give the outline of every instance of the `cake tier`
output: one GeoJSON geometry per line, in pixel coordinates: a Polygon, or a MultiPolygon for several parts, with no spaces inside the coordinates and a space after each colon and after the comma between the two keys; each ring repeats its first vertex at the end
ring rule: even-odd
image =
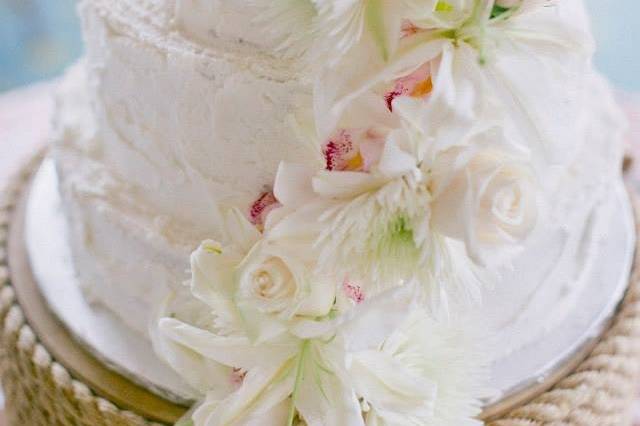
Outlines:
{"type": "MultiPolygon", "coordinates": [[[[634,245],[633,220],[622,183],[611,184],[607,195],[599,198],[588,212],[589,218],[572,217],[582,225],[581,231],[538,235],[514,270],[505,274],[504,279],[496,284],[496,292],[484,294],[488,307],[475,313],[479,322],[492,324],[497,335],[485,342],[487,353],[491,354],[490,388],[496,392],[487,396],[486,403],[489,407],[506,397],[512,398],[534,386],[539,386],[592,342],[607,325],[626,288],[634,245]]],[[[151,343],[125,323],[143,325],[152,309],[153,292],[160,295],[171,286],[170,276],[179,273],[166,267],[166,261],[134,252],[134,244],[153,244],[140,235],[143,228],[134,222],[108,223],[103,215],[98,227],[104,230],[104,246],[121,243],[122,253],[112,255],[111,269],[105,268],[105,258],[95,255],[97,247],[91,245],[85,246],[94,257],[94,277],[86,275],[90,268],[78,269],[78,255],[72,256],[67,222],[59,208],[61,201],[58,191],[59,181],[51,160],[47,160],[35,180],[27,211],[27,245],[32,267],[38,283],[50,307],[79,341],[110,367],[166,398],[179,403],[197,399],[197,393],[172,372],[151,350],[151,343]],[[103,303],[90,305],[80,290],[92,279],[102,279],[95,284],[102,289],[103,303]],[[157,269],[167,274],[155,273],[162,280],[145,286],[144,270],[149,274],[157,269]],[[128,258],[143,260],[144,266],[119,269],[116,265],[134,265],[128,258]],[[116,238],[109,237],[110,232],[118,234],[116,238]]],[[[162,254],[178,266],[182,260],[176,249],[174,256],[162,254]]],[[[157,245],[151,253],[159,255],[157,245]]]]}
{"type": "Polygon", "coordinates": [[[86,67],[90,101],[94,117],[93,139],[75,144],[84,157],[107,167],[112,177],[126,184],[119,201],[133,209],[145,209],[160,218],[158,226],[190,243],[194,236],[215,233],[215,204],[222,202],[248,205],[273,181],[279,161],[286,160],[307,163],[316,158],[311,148],[300,144],[289,122],[293,113],[310,103],[309,87],[297,80],[296,62],[271,57],[245,43],[220,39],[217,44],[206,47],[193,43],[175,28],[172,2],[112,0],[83,2],[80,7],[86,41],[86,67]]]}
{"type": "Polygon", "coordinates": [[[87,54],[85,62],[68,83],[76,94],[69,94],[59,107],[57,128],[61,133],[56,146],[61,173],[65,178],[66,207],[73,225],[77,268],[86,279],[87,294],[93,300],[101,300],[121,314],[132,327],[145,334],[149,309],[134,309],[132,298],[142,297],[146,304],[156,288],[164,289],[185,279],[185,261],[195,242],[205,235],[220,238],[222,233],[216,226],[217,207],[226,203],[249,206],[273,181],[278,164],[283,159],[307,164],[317,158],[311,148],[301,145],[288,122],[293,112],[309,101],[309,88],[295,79],[295,62],[274,59],[243,43],[220,39],[218,45],[205,48],[193,43],[174,27],[173,2],[125,1],[84,1],[79,8],[83,22],[87,54]],[[149,253],[149,259],[140,259],[141,253],[149,253]]]}
{"type": "MultiPolygon", "coordinates": [[[[105,408],[104,400],[87,397],[86,393],[77,396],[78,380],[96,389],[101,389],[102,396],[123,404],[152,419],[173,423],[181,411],[178,407],[153,399],[136,387],[111,374],[89,357],[79,354],[79,348],[66,337],[59,338],[66,335],[41,299],[30,271],[23,245],[24,204],[20,203],[11,223],[9,254],[11,270],[11,288],[5,283],[4,293],[12,294],[16,291],[20,306],[15,303],[6,319],[12,319],[3,335],[6,347],[21,343],[7,354],[3,381],[12,391],[9,405],[15,413],[19,411],[22,422],[32,419],[43,422],[43,426],[51,423],[49,406],[68,401],[70,409],[60,413],[62,422],[75,412],[73,424],[77,426],[78,419],[85,419],[82,424],[93,426],[96,402],[105,408]],[[57,363],[41,363],[47,351],[60,362],[73,368],[74,381],[60,381],[61,373],[67,371],[57,363]],[[41,406],[34,405],[33,388],[25,389],[25,383],[35,386],[44,400],[41,406]],[[28,376],[24,377],[24,365],[29,365],[28,376]],[[29,320],[29,324],[22,320],[21,310],[29,320]],[[41,357],[33,358],[34,348],[41,357]],[[7,366],[13,369],[11,374],[7,374],[7,366]],[[35,341],[31,330],[37,334],[35,341]]],[[[640,345],[612,345],[615,341],[639,338],[637,332],[630,334],[638,320],[638,289],[637,274],[631,279],[629,291],[615,319],[617,325],[602,336],[595,332],[600,341],[587,360],[580,365],[577,373],[565,377],[567,370],[552,378],[542,378],[542,386],[548,385],[560,377],[564,377],[553,390],[522,408],[520,400],[514,402],[516,408],[507,418],[522,420],[523,409],[531,421],[549,421],[550,412],[556,421],[572,419],[577,408],[584,409],[584,401],[596,401],[592,408],[599,407],[600,395],[611,391],[611,375],[618,376],[620,372],[620,359],[632,360],[631,367],[640,361],[640,345]],[[576,385],[579,385],[581,398],[575,402],[576,385]]],[[[74,279],[64,233],[58,234],[58,230],[64,227],[65,221],[59,209],[51,208],[58,205],[55,174],[51,161],[47,161],[39,172],[31,192],[29,207],[32,226],[44,240],[38,242],[36,252],[49,257],[36,257],[39,266],[48,265],[38,284],[48,292],[44,293],[54,310],[63,306],[62,318],[73,317],[80,319],[91,337],[104,338],[104,328],[96,328],[90,323],[100,317],[107,318],[97,307],[89,308],[79,292],[74,279]],[[75,301],[81,304],[84,310],[63,309],[74,306],[75,301]],[[72,272],[63,281],[64,271],[72,272]],[[86,310],[90,310],[93,316],[86,316],[86,310]]],[[[607,410],[598,413],[604,423],[621,424],[626,415],[624,411],[637,382],[634,372],[638,368],[627,368],[631,374],[615,382],[617,391],[625,387],[625,392],[613,392],[607,402],[607,410]]],[[[111,323],[118,332],[112,337],[110,349],[117,343],[126,350],[130,350],[141,342],[114,319],[111,323]]],[[[510,410],[509,401],[502,401],[498,406],[486,408],[481,418],[491,418],[496,423],[498,414],[510,410]]],[[[101,414],[107,422],[122,414],[122,421],[137,423],[130,412],[108,411],[101,414]]],[[[120,361],[138,361],[145,366],[151,351],[132,352],[120,361]]],[[[621,229],[621,221],[615,220],[610,229],[621,229]]],[[[589,424],[597,424],[593,417],[589,417],[589,424]]]]}
{"type": "MultiPolygon", "coordinates": [[[[311,106],[311,84],[300,77],[297,61],[271,56],[268,44],[243,42],[245,27],[214,19],[216,31],[197,31],[198,25],[188,25],[205,2],[181,2],[176,6],[171,1],[95,0],[80,3],[87,43],[87,59],[68,75],[58,98],[54,152],[65,210],[70,224],[70,238],[75,267],[87,296],[114,311],[128,326],[146,337],[154,307],[171,290],[186,291],[181,284],[188,279],[188,254],[205,238],[223,239],[224,232],[216,227],[219,206],[228,205],[249,206],[273,181],[280,160],[309,164],[317,161],[317,148],[300,143],[291,124],[294,114],[311,106]],[[205,34],[206,44],[197,43],[205,34]]],[[[580,316],[578,306],[592,289],[603,289],[611,271],[629,272],[631,245],[619,231],[619,253],[612,254],[618,263],[601,262],[612,216],[628,209],[624,197],[610,189],[620,187],[621,136],[618,115],[607,86],[585,63],[584,72],[564,97],[582,98],[567,128],[573,134],[561,161],[539,168],[547,209],[540,224],[510,268],[505,268],[491,288],[485,289],[477,316],[497,337],[491,346],[494,363],[513,362],[513,352],[531,352],[532,365],[542,362],[537,354],[550,350],[562,353],[563,347],[539,348],[537,343],[580,316]]],[[[231,0],[212,2],[207,13],[236,10],[231,0]]],[[[631,216],[624,211],[625,229],[631,216]]],[[[555,101],[563,96],[548,94],[555,101]]]]}

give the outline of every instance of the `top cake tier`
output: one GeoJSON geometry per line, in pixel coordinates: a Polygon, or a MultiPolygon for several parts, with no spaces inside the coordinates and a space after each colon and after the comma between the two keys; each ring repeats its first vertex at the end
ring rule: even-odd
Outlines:
{"type": "MultiPolygon", "coordinates": [[[[271,34],[264,25],[258,25],[271,18],[260,5],[260,1],[216,0],[160,0],[170,13],[174,13],[176,28],[186,36],[205,44],[214,46],[224,40],[250,44],[254,47],[269,53],[276,53],[280,41],[271,34]]],[[[263,6],[266,2],[261,0],[263,6]]]]}
{"type": "Polygon", "coordinates": [[[234,1],[212,2],[211,14],[221,21],[223,38],[209,38],[209,46],[196,42],[179,29],[194,16],[208,22],[209,18],[195,11],[207,2],[183,2],[176,8],[172,1],[97,0],[82,2],[80,9],[84,24],[91,101],[97,127],[93,143],[80,146],[88,157],[103,165],[107,164],[115,176],[125,183],[136,202],[155,214],[171,219],[166,227],[190,230],[195,236],[215,232],[211,211],[211,198],[248,205],[273,181],[279,162],[283,160],[307,163],[318,158],[312,148],[299,143],[292,126],[288,123],[295,112],[310,104],[310,86],[299,80],[296,61],[273,57],[240,40],[227,31],[240,28],[229,21],[234,1]]]}

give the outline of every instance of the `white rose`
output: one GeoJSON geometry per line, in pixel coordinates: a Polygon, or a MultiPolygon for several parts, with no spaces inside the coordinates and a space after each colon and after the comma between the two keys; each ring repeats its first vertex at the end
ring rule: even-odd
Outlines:
{"type": "Polygon", "coordinates": [[[238,287],[238,299],[242,301],[249,301],[260,311],[266,313],[281,313],[289,308],[296,294],[297,289],[296,280],[288,267],[280,257],[269,257],[259,262],[250,264],[242,270],[239,278],[238,287]]]}
{"type": "Polygon", "coordinates": [[[538,213],[537,196],[537,185],[530,165],[509,153],[498,148],[489,147],[480,149],[468,148],[454,148],[443,154],[434,170],[434,194],[432,223],[437,230],[448,236],[464,241],[468,253],[474,262],[482,266],[504,260],[530,233],[536,225],[538,213]]]}
{"type": "Polygon", "coordinates": [[[245,313],[257,312],[262,316],[276,317],[282,322],[298,316],[311,317],[321,317],[327,315],[332,308],[336,292],[336,284],[329,278],[313,272],[313,263],[302,258],[299,253],[294,254],[294,250],[272,241],[264,241],[257,244],[237,269],[237,284],[235,300],[241,310],[245,313]]]}

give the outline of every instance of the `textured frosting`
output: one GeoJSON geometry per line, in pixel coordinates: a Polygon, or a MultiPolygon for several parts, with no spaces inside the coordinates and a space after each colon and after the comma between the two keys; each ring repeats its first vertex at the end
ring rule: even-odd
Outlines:
{"type": "MultiPolygon", "coordinates": [[[[87,60],[69,74],[58,98],[56,156],[66,211],[70,220],[76,268],[91,299],[109,306],[131,327],[146,335],[152,307],[170,288],[180,291],[187,274],[189,252],[204,238],[224,239],[222,231],[216,227],[217,206],[230,203],[248,206],[273,180],[280,160],[302,163],[315,162],[313,148],[300,144],[290,123],[292,113],[310,104],[310,85],[301,78],[297,61],[269,55],[261,37],[250,29],[253,17],[242,13],[242,2],[232,0],[204,1],[90,1],[80,3],[87,43],[87,60]]],[[[607,190],[620,179],[621,129],[618,113],[606,84],[588,68],[576,89],[585,95],[582,109],[576,111],[571,154],[549,169],[543,179],[549,211],[510,269],[484,295],[484,305],[477,315],[499,333],[494,359],[500,359],[549,332],[573,310],[593,261],[593,249],[604,237],[598,223],[610,213],[611,197],[607,190]]]]}
{"type": "Polygon", "coordinates": [[[227,0],[175,0],[175,2],[168,0],[165,5],[169,11],[174,7],[177,29],[187,36],[209,45],[215,45],[220,39],[237,41],[239,43],[248,43],[272,52],[277,46],[271,36],[254,23],[259,19],[260,8],[254,7],[247,7],[247,1],[227,0]]]}
{"type": "Polygon", "coordinates": [[[99,140],[91,153],[135,191],[132,198],[155,214],[164,216],[167,227],[175,226],[182,234],[186,228],[193,236],[214,231],[212,202],[227,199],[248,205],[273,178],[279,161],[283,159],[304,162],[315,158],[307,147],[291,143],[296,138],[287,121],[305,97],[306,91],[291,75],[290,65],[259,54],[251,49],[234,49],[223,46],[218,49],[202,50],[163,26],[162,12],[152,8],[143,12],[128,6],[145,2],[85,2],[81,8],[85,28],[88,57],[87,61],[99,140]]]}

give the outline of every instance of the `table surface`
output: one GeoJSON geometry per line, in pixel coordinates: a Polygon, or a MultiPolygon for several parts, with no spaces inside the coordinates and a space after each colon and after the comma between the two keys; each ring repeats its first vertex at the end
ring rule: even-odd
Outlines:
{"type": "MultiPolygon", "coordinates": [[[[0,183],[18,169],[23,162],[27,160],[30,154],[48,142],[50,135],[50,123],[53,106],[51,94],[56,82],[48,82],[34,85],[0,95],[0,183]]],[[[640,158],[640,143],[630,141],[640,141],[640,97],[621,94],[620,99],[625,106],[630,118],[631,126],[629,137],[629,149],[636,154],[636,158],[640,158]]],[[[640,183],[640,167],[634,167],[632,171],[633,181],[640,183]]],[[[636,421],[635,426],[640,426],[640,397],[636,407],[636,421]]],[[[0,409],[0,426],[7,426],[3,413],[0,409]]]]}

